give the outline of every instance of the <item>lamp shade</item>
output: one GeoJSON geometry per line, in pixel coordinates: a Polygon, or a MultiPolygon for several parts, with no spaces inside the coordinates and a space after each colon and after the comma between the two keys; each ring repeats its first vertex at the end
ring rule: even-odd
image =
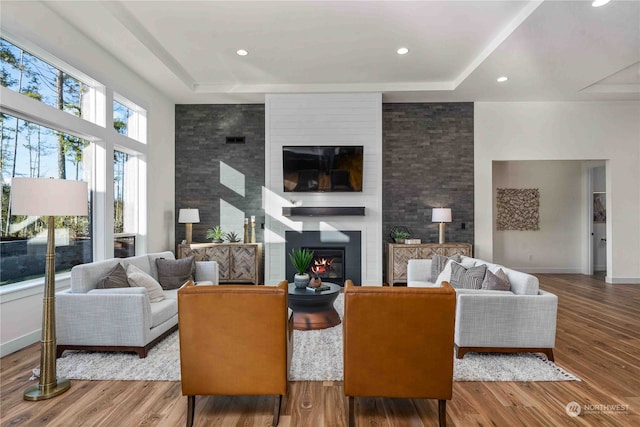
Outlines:
{"type": "Polygon", "coordinates": [[[11,185],[11,200],[12,214],[17,215],[52,216],[73,216],[88,215],[88,187],[87,182],[61,179],[43,178],[13,178],[11,185]]]}
{"type": "Polygon", "coordinates": [[[433,208],[432,213],[432,222],[445,222],[447,223],[452,221],[451,210],[450,208],[433,208]]]}
{"type": "Polygon", "coordinates": [[[199,215],[199,210],[197,209],[180,209],[179,211],[179,215],[178,222],[181,223],[198,223],[200,222],[199,215]]]}

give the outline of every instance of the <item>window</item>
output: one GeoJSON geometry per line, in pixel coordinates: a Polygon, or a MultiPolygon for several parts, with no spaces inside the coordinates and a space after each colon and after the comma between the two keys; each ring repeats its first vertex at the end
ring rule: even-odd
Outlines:
{"type": "MultiPolygon", "coordinates": [[[[146,110],[33,44],[18,40],[5,33],[0,40],[0,84],[20,95],[0,97],[1,117],[0,169],[2,189],[0,211],[0,286],[43,277],[45,261],[46,222],[39,218],[12,216],[9,205],[12,177],[52,177],[90,182],[89,217],[56,218],[56,272],[67,271],[74,265],[117,256],[134,255],[139,223],[140,212],[145,212],[145,179],[139,172],[146,149],[146,110]],[[114,209],[114,227],[105,227],[105,213],[110,211],[112,205],[114,209]],[[107,120],[110,106],[105,100],[114,99],[113,109],[114,132],[107,120]],[[57,108],[71,114],[62,120],[57,108]],[[106,181],[113,171],[113,184],[106,181]],[[35,107],[37,101],[50,107],[35,107]],[[36,101],[26,101],[21,96],[28,96],[36,101]],[[106,187],[113,185],[113,197],[106,187]],[[25,111],[24,105],[33,107],[25,111]],[[113,241],[113,254],[109,243],[113,241]]],[[[0,293],[11,292],[20,285],[3,287],[0,293]]],[[[40,285],[41,279],[32,281],[27,287],[40,285]]],[[[138,244],[144,246],[144,239],[139,239],[138,244]]]]}
{"type": "Polygon", "coordinates": [[[0,38],[0,60],[2,67],[0,77],[2,85],[10,89],[55,108],[82,118],[87,116],[84,111],[90,105],[88,100],[90,92],[90,86],[66,72],[55,67],[4,39],[0,38]]]}
{"type": "Polygon", "coordinates": [[[119,133],[127,136],[140,142],[146,143],[146,111],[137,105],[118,94],[114,94],[113,109],[113,128],[119,133]]]}
{"type": "MultiPolygon", "coordinates": [[[[0,153],[0,161],[2,176],[2,197],[0,225],[1,229],[0,248],[2,256],[0,258],[0,286],[43,276],[45,267],[46,237],[46,218],[11,215],[10,199],[12,177],[50,177],[89,181],[91,176],[91,165],[84,162],[86,152],[91,149],[90,143],[83,139],[2,113],[0,120],[2,135],[0,153]]],[[[69,271],[73,265],[92,261],[91,208],[90,215],[86,217],[56,217],[56,251],[57,255],[56,272],[69,271]]]]}
{"type": "Polygon", "coordinates": [[[138,207],[137,180],[137,156],[115,149],[114,154],[113,170],[114,175],[114,256],[119,257],[131,256],[135,255],[135,237],[137,230],[138,207]]]}
{"type": "Polygon", "coordinates": [[[117,132],[123,135],[127,135],[128,131],[128,127],[129,119],[133,114],[133,110],[130,109],[117,101],[113,100],[113,105],[114,127],[117,132]]]}

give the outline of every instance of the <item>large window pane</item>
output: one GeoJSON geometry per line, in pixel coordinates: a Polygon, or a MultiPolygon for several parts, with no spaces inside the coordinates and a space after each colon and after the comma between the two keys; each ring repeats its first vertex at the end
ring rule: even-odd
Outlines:
{"type": "Polygon", "coordinates": [[[83,118],[83,106],[86,105],[85,98],[88,94],[90,87],[78,79],[5,40],[0,38],[0,63],[2,67],[0,74],[0,79],[3,86],[58,109],[83,118]]]}
{"type": "Polygon", "coordinates": [[[136,201],[137,197],[135,192],[137,187],[136,182],[135,163],[136,157],[122,151],[114,150],[114,233],[134,233],[137,231],[136,220],[136,201]]]}
{"type": "Polygon", "coordinates": [[[138,204],[137,195],[137,157],[128,153],[114,149],[114,159],[113,163],[114,179],[114,256],[119,257],[133,256],[135,253],[135,238],[137,230],[137,208],[138,204]]]}
{"type": "MultiPolygon", "coordinates": [[[[84,162],[90,143],[86,140],[8,115],[2,114],[0,118],[2,137],[0,151],[0,161],[2,176],[2,196],[0,226],[1,230],[0,243],[0,285],[41,277],[44,275],[46,244],[46,218],[18,215],[11,215],[10,204],[11,182],[13,177],[33,177],[44,178],[49,177],[89,181],[90,173],[90,162],[84,162]]],[[[73,265],[92,261],[91,223],[92,211],[90,203],[88,217],[56,217],[56,272],[69,271],[73,265]]]]}
{"type": "Polygon", "coordinates": [[[139,106],[118,94],[114,93],[113,110],[113,125],[115,130],[120,134],[125,135],[142,143],[146,143],[146,111],[139,106]]]}
{"type": "Polygon", "coordinates": [[[133,114],[133,110],[129,108],[117,101],[113,101],[114,129],[119,133],[123,135],[128,135],[129,121],[133,114]]]}

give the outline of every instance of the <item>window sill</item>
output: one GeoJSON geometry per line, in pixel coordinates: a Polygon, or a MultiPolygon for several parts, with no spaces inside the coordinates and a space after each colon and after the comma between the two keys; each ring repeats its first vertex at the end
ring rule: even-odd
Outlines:
{"type": "MultiPolygon", "coordinates": [[[[0,304],[2,304],[15,300],[24,298],[43,293],[45,280],[43,276],[42,278],[25,281],[0,287],[0,304]]],[[[70,286],[70,272],[56,274],[55,282],[56,288],[56,292],[64,289],[70,286]]]]}

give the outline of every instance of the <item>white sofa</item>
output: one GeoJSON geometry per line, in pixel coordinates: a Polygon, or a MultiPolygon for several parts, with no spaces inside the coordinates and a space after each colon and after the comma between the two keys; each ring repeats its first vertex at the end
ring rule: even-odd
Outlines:
{"type": "MultiPolygon", "coordinates": [[[[494,271],[501,267],[509,279],[511,291],[456,289],[457,297],[454,341],[457,349],[457,357],[462,358],[468,352],[540,352],[546,354],[549,360],[554,360],[553,351],[555,344],[557,309],[557,296],[540,289],[537,277],[478,259],[461,256],[463,263],[486,264],[489,270],[494,271]]],[[[425,287],[436,286],[436,278],[431,278],[431,259],[408,260],[407,287],[425,287]]]]}
{"type": "MultiPolygon", "coordinates": [[[[128,265],[132,264],[158,280],[158,275],[155,259],[175,259],[174,254],[168,251],[125,258],[117,258],[78,265],[72,268],[70,289],[56,293],[56,316],[57,358],[66,350],[129,351],[137,352],[140,358],[144,358],[150,348],[176,329],[178,321],[177,289],[163,290],[165,300],[151,303],[144,287],[96,289],[98,282],[104,277],[120,262],[126,270],[128,265]]],[[[195,280],[200,284],[218,285],[218,264],[212,260],[195,263],[195,280]]]]}

